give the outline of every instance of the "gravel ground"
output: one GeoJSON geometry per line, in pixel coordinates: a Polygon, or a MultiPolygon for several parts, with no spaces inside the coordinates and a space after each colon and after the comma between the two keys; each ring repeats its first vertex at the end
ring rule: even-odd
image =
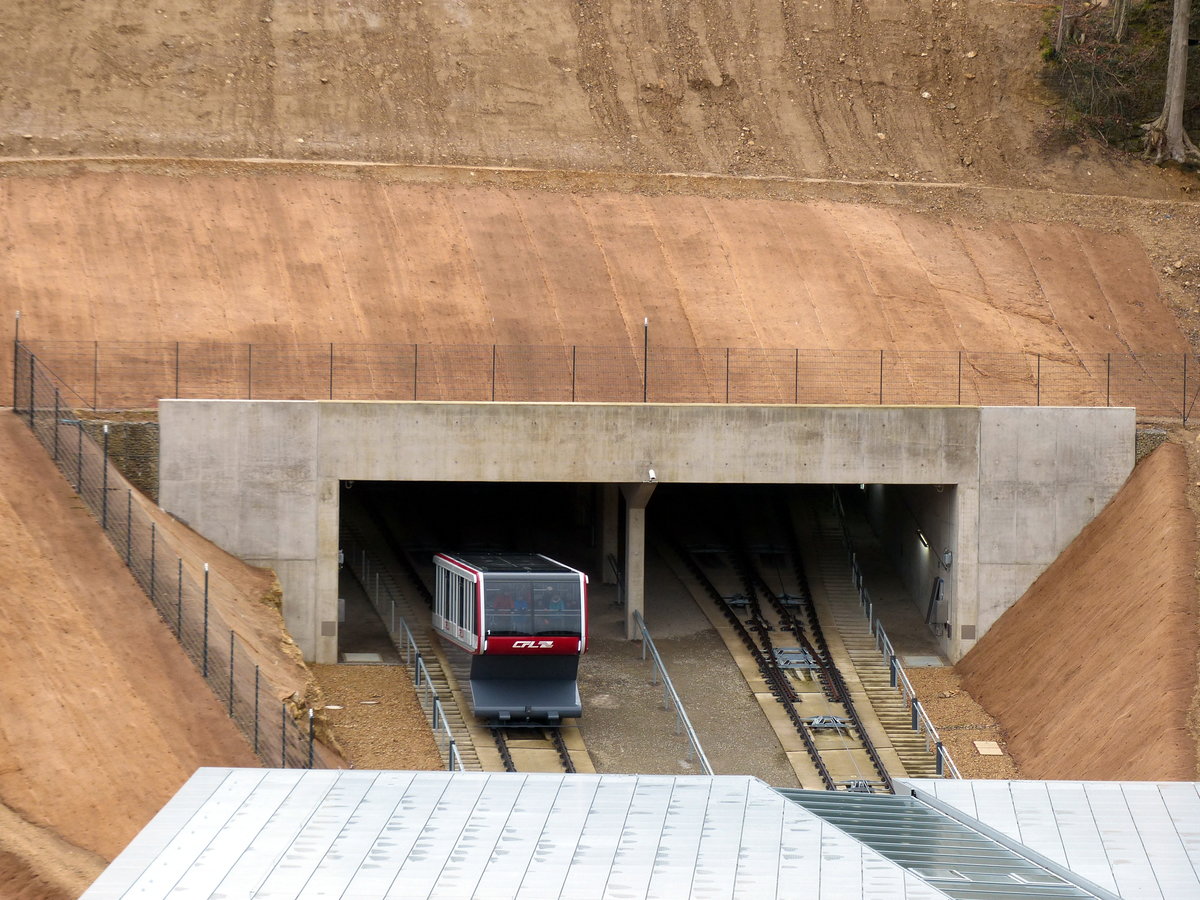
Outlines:
{"type": "Polygon", "coordinates": [[[1004,728],[978,704],[961,686],[959,677],[952,667],[914,667],[905,669],[914,689],[963,777],[981,779],[1016,779],[1021,777],[1013,760],[1007,753],[1004,728]],[[1005,752],[1003,756],[982,756],[974,745],[973,741],[996,741],[1005,752]]]}
{"type": "Polygon", "coordinates": [[[437,770],[443,766],[426,719],[419,705],[406,669],[400,666],[380,665],[313,665],[312,669],[326,699],[325,712],[347,760],[358,769],[437,770]]]}

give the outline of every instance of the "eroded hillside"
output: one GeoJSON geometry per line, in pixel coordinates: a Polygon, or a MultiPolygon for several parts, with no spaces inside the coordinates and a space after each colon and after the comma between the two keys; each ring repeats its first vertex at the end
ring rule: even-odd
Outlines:
{"type": "Polygon", "coordinates": [[[1042,7],[1005,0],[654,0],[555,0],[533,4],[504,0],[358,0],[340,3],[166,0],[143,4],[13,0],[0,8],[0,58],[7,80],[0,98],[0,155],[115,155],[351,159],[635,172],[707,172],[758,175],[1012,184],[1132,193],[1163,193],[1160,179],[1139,178],[1079,147],[1072,156],[1045,156],[1039,148],[1051,121],[1035,76],[1042,7]]]}

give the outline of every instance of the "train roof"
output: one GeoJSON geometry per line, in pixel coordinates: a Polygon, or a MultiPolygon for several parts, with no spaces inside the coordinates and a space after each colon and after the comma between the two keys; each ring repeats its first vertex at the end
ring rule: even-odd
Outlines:
{"type": "Polygon", "coordinates": [[[442,553],[438,555],[461,563],[486,574],[578,574],[578,571],[555,561],[543,555],[534,553],[492,552],[442,553]]]}

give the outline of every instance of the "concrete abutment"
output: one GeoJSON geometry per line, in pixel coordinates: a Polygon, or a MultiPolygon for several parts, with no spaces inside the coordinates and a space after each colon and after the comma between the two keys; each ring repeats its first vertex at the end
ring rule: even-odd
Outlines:
{"type": "Polygon", "coordinates": [[[225,549],[255,564],[275,567],[283,587],[285,621],[307,658],[320,662],[337,660],[337,557],[339,538],[339,485],[341,481],[567,483],[600,485],[600,580],[608,576],[606,556],[617,555],[618,496],[624,499],[627,634],[633,637],[631,612],[642,605],[640,569],[647,503],[657,484],[862,484],[866,513],[895,556],[914,603],[924,605],[933,576],[945,579],[945,654],[958,660],[1115,494],[1133,467],[1135,414],[1133,409],[993,407],[834,407],[717,405],[165,400],[160,403],[160,503],[225,549]]]}

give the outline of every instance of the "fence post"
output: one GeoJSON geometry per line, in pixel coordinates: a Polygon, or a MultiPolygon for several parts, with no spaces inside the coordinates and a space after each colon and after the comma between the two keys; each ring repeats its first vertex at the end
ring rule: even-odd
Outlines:
{"type": "Polygon", "coordinates": [[[93,364],[93,398],[92,409],[95,410],[98,405],[98,360],[99,356],[98,347],[98,341],[94,341],[93,364]]]}
{"type": "Polygon", "coordinates": [[[329,399],[334,400],[334,343],[330,341],[329,350],[329,399]]]}
{"type": "Polygon", "coordinates": [[[1040,407],[1041,383],[1041,356],[1039,352],[1037,355],[1036,382],[1036,405],[1040,407]]]}
{"type": "Polygon", "coordinates": [[[259,750],[259,726],[260,704],[260,666],[256,664],[255,669],[254,711],[254,750],[257,756],[259,750]]]}
{"type": "Polygon", "coordinates": [[[59,391],[55,388],[54,395],[54,417],[53,430],[54,440],[53,459],[57,466],[59,462],[59,439],[60,417],[60,396],[59,391]]]}
{"type": "Polygon", "coordinates": [[[415,342],[413,346],[413,398],[414,402],[417,398],[418,390],[418,346],[415,342]]]}
{"type": "Polygon", "coordinates": [[[643,366],[643,403],[647,402],[648,394],[648,317],[644,317],[643,366]]]}
{"type": "Polygon", "coordinates": [[[958,405],[962,406],[962,373],[963,353],[961,349],[958,353],[958,370],[957,381],[958,405]]]}
{"type": "Polygon", "coordinates": [[[1187,427],[1188,421],[1188,353],[1183,353],[1183,403],[1179,410],[1183,416],[1183,425],[1187,427]]]}
{"type": "Polygon", "coordinates": [[[231,628],[230,635],[230,650],[229,673],[228,712],[231,719],[233,716],[234,680],[234,665],[235,643],[236,634],[231,628]]]}
{"type": "Polygon", "coordinates": [[[897,687],[897,658],[894,653],[889,656],[889,673],[890,687],[897,687]]]}
{"type": "Polygon", "coordinates": [[[13,409],[17,410],[19,405],[18,400],[19,349],[20,347],[20,327],[21,313],[18,309],[15,314],[15,326],[13,346],[13,409]]]}
{"type": "Polygon", "coordinates": [[[155,583],[156,569],[156,523],[151,520],[151,548],[150,571],[150,598],[152,605],[156,605],[155,601],[156,587],[155,583]]]}
{"type": "Polygon", "coordinates": [[[202,668],[203,676],[207,681],[208,675],[208,632],[209,610],[209,566],[205,563],[204,568],[203,624],[203,650],[202,652],[203,664],[202,668]]]}
{"type": "Polygon", "coordinates": [[[312,769],[314,758],[314,711],[311,707],[308,711],[308,763],[307,768],[312,769]]]}
{"type": "Polygon", "coordinates": [[[177,634],[182,644],[182,597],[183,593],[182,576],[182,559],[177,557],[178,562],[177,575],[177,618],[176,622],[177,630],[177,634]]]}
{"type": "Polygon", "coordinates": [[[726,346],[725,351],[725,403],[728,404],[730,396],[730,348],[726,346]]]}
{"type": "Polygon", "coordinates": [[[497,350],[495,342],[492,347],[491,366],[491,400],[494,402],[496,398],[496,366],[497,350]]]}
{"type": "Polygon", "coordinates": [[[36,434],[36,430],[34,420],[35,393],[35,369],[36,357],[30,352],[29,361],[29,417],[30,427],[36,434]]]}
{"type": "Polygon", "coordinates": [[[82,470],[83,466],[82,443],[82,420],[76,419],[77,431],[77,464],[76,491],[82,495],[82,470]]]}
{"type": "Polygon", "coordinates": [[[253,367],[253,360],[252,356],[253,344],[248,342],[247,349],[247,399],[252,399],[253,367]]]}
{"type": "Polygon", "coordinates": [[[174,397],[178,400],[180,393],[180,341],[175,341],[175,362],[174,383],[175,381],[174,397]]]}
{"type": "Polygon", "coordinates": [[[911,726],[913,731],[919,731],[920,701],[914,696],[911,701],[911,726]]]}
{"type": "Polygon", "coordinates": [[[799,372],[799,348],[794,348],[794,403],[798,405],[799,372]]]}
{"type": "Polygon", "coordinates": [[[944,747],[943,742],[939,740],[936,742],[935,761],[935,771],[938,776],[942,776],[944,773],[944,747]]]}
{"type": "Polygon", "coordinates": [[[576,401],[576,387],[577,365],[577,346],[572,344],[571,375],[571,399],[573,403],[576,401]]]}
{"type": "Polygon", "coordinates": [[[109,426],[107,423],[103,425],[103,451],[102,474],[102,528],[106,530],[107,526],[108,494],[108,465],[109,443],[109,426]]]}
{"type": "Polygon", "coordinates": [[[281,768],[286,768],[286,734],[287,712],[286,702],[281,702],[281,741],[280,745],[281,753],[281,768]]]}
{"type": "Polygon", "coordinates": [[[131,489],[127,489],[127,534],[126,563],[127,567],[131,567],[132,533],[132,493],[131,489]]]}
{"type": "Polygon", "coordinates": [[[1106,355],[1106,407],[1111,406],[1111,352],[1106,355]]]}
{"type": "Polygon", "coordinates": [[[881,347],[879,354],[879,379],[878,402],[881,406],[883,403],[883,390],[884,368],[884,351],[881,347]]]}

